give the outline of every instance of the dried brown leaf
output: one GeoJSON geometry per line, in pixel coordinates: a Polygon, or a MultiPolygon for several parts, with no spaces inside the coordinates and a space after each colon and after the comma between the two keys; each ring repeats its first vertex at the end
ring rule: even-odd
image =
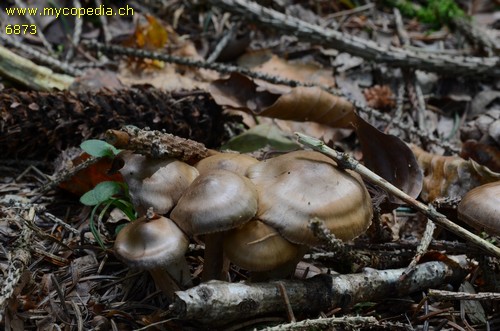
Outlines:
{"type": "Polygon", "coordinates": [[[473,188],[491,182],[500,180],[500,173],[493,172],[488,168],[480,165],[472,160],[465,160],[457,156],[444,156],[433,154],[426,152],[419,147],[412,145],[411,148],[424,172],[423,186],[421,194],[422,201],[431,202],[440,198],[449,198],[453,199],[460,198],[473,188]]]}
{"type": "Polygon", "coordinates": [[[243,56],[238,60],[238,64],[247,67],[251,67],[253,71],[255,71],[275,76],[279,76],[287,79],[294,80],[304,83],[313,83],[326,86],[333,87],[335,86],[335,81],[331,69],[326,69],[315,63],[306,63],[295,61],[288,61],[278,57],[278,56],[261,52],[256,52],[252,53],[249,53],[243,56]]]}
{"type": "Polygon", "coordinates": [[[248,110],[257,115],[295,121],[312,121],[335,127],[347,127],[352,122],[357,120],[353,105],[346,100],[328,93],[317,87],[298,87],[294,88],[269,84],[252,80],[240,74],[234,73],[227,79],[216,80],[210,85],[209,90],[216,102],[220,105],[242,110],[248,110]]]}
{"type": "Polygon", "coordinates": [[[414,197],[418,196],[421,188],[422,175],[414,156],[410,149],[398,138],[381,132],[363,120],[355,113],[353,105],[346,99],[332,95],[317,87],[292,87],[273,85],[253,80],[240,74],[232,74],[229,78],[215,81],[211,84],[209,90],[215,100],[219,105],[248,112],[257,115],[287,120],[300,121],[312,121],[333,127],[341,128],[354,127],[361,142],[365,163],[373,170],[405,192],[414,197]]]}
{"type": "MultiPolygon", "coordinates": [[[[357,129],[356,132],[362,147],[364,161],[366,166],[385,179],[411,196],[416,197],[421,193],[422,185],[423,175],[418,163],[412,152],[404,142],[395,136],[383,133],[365,121],[360,116],[355,125],[357,129]]],[[[391,198],[395,203],[400,201],[391,198]]]]}

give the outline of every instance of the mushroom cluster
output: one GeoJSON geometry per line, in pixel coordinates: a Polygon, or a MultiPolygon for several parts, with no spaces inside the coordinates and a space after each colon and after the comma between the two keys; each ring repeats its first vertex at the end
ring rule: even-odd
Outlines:
{"type": "Polygon", "coordinates": [[[291,272],[306,251],[304,247],[320,245],[320,239],[316,237],[309,225],[310,220],[317,218],[323,221],[325,226],[333,235],[342,240],[350,240],[364,233],[371,223],[372,213],[371,199],[360,177],[355,172],[340,170],[334,161],[318,152],[308,151],[297,151],[275,157],[250,166],[246,174],[257,188],[259,203],[257,214],[252,221],[230,232],[226,237],[224,244],[225,252],[233,263],[251,271],[264,271],[281,270],[275,276],[282,277],[291,272]]]}
{"type": "MultiPolygon", "coordinates": [[[[339,239],[349,240],[362,234],[371,223],[372,209],[370,197],[360,177],[351,171],[338,169],[334,161],[318,152],[310,151],[296,151],[261,161],[246,155],[222,153],[205,158],[193,167],[177,160],[153,161],[142,156],[130,154],[124,157],[125,165],[121,172],[129,186],[132,200],[140,214],[152,206],[154,211],[167,216],[158,219],[145,217],[126,226],[119,235],[115,244],[115,250],[123,261],[135,261],[127,256],[146,254],[128,252],[124,247],[138,247],[144,250],[155,241],[161,242],[160,232],[155,233],[151,224],[165,223],[187,236],[180,246],[184,246],[188,237],[203,236],[205,244],[205,260],[202,280],[225,279],[224,261],[226,257],[236,265],[254,272],[280,271],[273,276],[283,277],[291,273],[309,246],[320,245],[320,241],[308,226],[311,219],[321,219],[328,230],[339,239]],[[130,238],[131,244],[124,245],[122,238],[130,238]],[[150,237],[139,240],[139,236],[150,237]]],[[[168,273],[177,285],[185,287],[185,268],[168,273]]],[[[157,273],[158,264],[148,262],[144,266],[136,262],[130,262],[136,265],[157,273]]],[[[171,239],[163,239],[166,243],[171,239]]]]}

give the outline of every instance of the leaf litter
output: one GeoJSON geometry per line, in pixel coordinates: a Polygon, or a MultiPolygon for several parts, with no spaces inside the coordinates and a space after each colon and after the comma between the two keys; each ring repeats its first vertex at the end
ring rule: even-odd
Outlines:
{"type": "MultiPolygon", "coordinates": [[[[0,142],[3,151],[1,174],[0,268],[2,272],[2,323],[6,330],[101,329],[207,329],[195,320],[179,320],[146,273],[129,269],[115,258],[110,248],[117,233],[127,218],[99,219],[95,225],[108,248],[101,250],[90,228],[90,210],[60,188],[40,194],[35,188],[57,177],[52,160],[64,149],[77,146],[84,140],[102,138],[106,130],[129,124],[160,129],[206,143],[210,148],[227,148],[265,158],[298,147],[292,132],[303,131],[351,154],[380,175],[457,221],[454,207],[472,187],[498,179],[499,150],[498,84],[491,77],[476,75],[466,78],[419,71],[418,67],[400,68],[339,49],[263,23],[222,6],[202,5],[196,2],[129,2],[136,10],[134,17],[113,18],[99,23],[87,21],[82,34],[74,24],[39,23],[49,42],[64,49],[58,55],[25,38],[22,43],[60,59],[68,58],[72,67],[100,67],[94,74],[79,77],[71,92],[35,92],[15,85],[16,90],[0,89],[0,142]],[[205,58],[224,59],[225,64],[234,64],[272,78],[264,80],[241,73],[226,75],[221,71],[131,56],[101,56],[82,44],[79,52],[67,57],[79,32],[84,41],[102,37],[125,46],[203,62],[205,58]],[[287,85],[271,80],[274,75],[300,83],[287,85]],[[92,86],[113,87],[83,96],[92,86]],[[446,142],[461,153],[451,154],[446,142]],[[239,45],[240,49],[229,51],[232,45],[239,45]],[[215,54],[227,49],[223,57],[215,54]]],[[[498,55],[498,45],[498,23],[498,15],[488,2],[475,1],[467,12],[484,35],[469,33],[441,21],[438,29],[409,16],[397,27],[392,7],[367,3],[359,6],[347,1],[326,3],[301,2],[289,7],[279,2],[268,7],[323,27],[342,31],[346,39],[355,38],[374,40],[386,46],[399,45],[406,29],[410,44],[404,47],[432,56],[483,56],[487,60],[498,55]]],[[[450,301],[413,292],[404,298],[322,308],[320,313],[293,312],[302,321],[294,323],[281,312],[262,317],[228,321],[224,328],[272,327],[281,324],[284,329],[322,328],[318,315],[340,329],[354,328],[365,329],[495,329],[499,323],[496,301],[450,301]],[[355,314],[378,317],[371,324],[352,318],[355,314]]],[[[379,188],[370,186],[374,205],[378,208],[372,227],[364,236],[345,244],[336,255],[327,247],[312,248],[296,274],[306,275],[305,262],[330,273],[337,271],[357,273],[366,268],[390,269],[407,267],[423,234],[427,220],[410,208],[385,199],[379,188]]],[[[474,263],[467,276],[458,280],[458,284],[439,284],[446,289],[461,292],[497,292],[498,261],[443,229],[435,233],[429,248],[445,254],[430,254],[419,262],[445,260],[454,255],[464,255],[474,263]]],[[[187,256],[195,283],[199,283],[203,262],[200,238],[194,238],[187,256]]],[[[247,279],[249,273],[232,265],[230,275],[233,282],[247,279]]],[[[9,17],[9,24],[24,22],[22,17],[9,17]]],[[[64,184],[66,189],[79,183],[77,177],[64,184]]],[[[496,244],[499,239],[486,233],[480,235],[496,244]]],[[[2,74],[1,86],[12,86],[2,74]]]]}

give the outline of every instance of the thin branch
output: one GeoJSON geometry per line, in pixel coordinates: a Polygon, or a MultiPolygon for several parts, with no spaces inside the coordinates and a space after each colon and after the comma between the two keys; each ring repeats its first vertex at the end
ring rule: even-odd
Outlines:
{"type": "MultiPolygon", "coordinates": [[[[278,281],[286,288],[291,308],[296,313],[315,314],[333,307],[348,308],[360,302],[380,300],[389,296],[402,296],[421,291],[445,283],[461,281],[469,271],[466,260],[462,259],[455,263],[448,264],[440,261],[426,262],[418,265],[413,273],[408,277],[400,281],[403,269],[378,270],[367,268],[361,273],[341,275],[320,275],[304,280],[282,280],[278,281]]],[[[287,308],[276,282],[258,283],[230,283],[219,281],[210,281],[184,291],[176,292],[174,301],[169,310],[180,319],[215,325],[222,325],[241,319],[248,319],[259,315],[286,314],[287,308]]]]}
{"type": "Polygon", "coordinates": [[[500,58],[496,56],[491,57],[453,56],[442,54],[432,54],[421,51],[413,51],[390,46],[382,46],[375,42],[309,23],[294,17],[289,16],[271,9],[261,6],[255,2],[244,0],[209,0],[212,4],[230,12],[239,14],[247,19],[273,28],[283,33],[290,33],[301,39],[346,52],[364,59],[397,67],[415,67],[423,70],[455,75],[477,75],[500,76],[500,58]]]}
{"type": "Polygon", "coordinates": [[[381,187],[389,193],[402,200],[425,215],[437,224],[480,247],[484,251],[497,257],[500,257],[500,248],[497,247],[476,235],[447,219],[444,215],[439,213],[434,209],[411,197],[370,170],[353,158],[347,154],[336,151],[328,147],[322,141],[304,134],[296,132],[299,142],[332,158],[337,161],[340,166],[344,168],[353,170],[360,174],[365,179],[372,183],[381,187]]]}
{"type": "Polygon", "coordinates": [[[459,292],[454,292],[442,290],[430,289],[428,293],[428,296],[441,300],[500,300],[500,293],[492,292],[473,293],[459,292]]]}
{"type": "Polygon", "coordinates": [[[93,41],[87,41],[83,43],[88,47],[95,49],[106,54],[115,55],[121,55],[141,58],[154,59],[166,62],[212,70],[222,73],[238,73],[252,78],[266,81],[275,84],[281,84],[293,87],[298,86],[305,86],[307,87],[316,86],[336,96],[342,97],[352,103],[357,110],[365,114],[378,120],[386,122],[398,127],[403,130],[419,136],[427,142],[434,144],[443,148],[448,152],[453,153],[458,153],[461,149],[445,141],[439,139],[418,129],[400,122],[394,122],[392,117],[351,98],[345,95],[339,90],[323,85],[310,83],[306,83],[250,70],[251,69],[220,63],[210,63],[185,57],[181,57],[140,49],[129,48],[113,45],[107,45],[93,41]]]}

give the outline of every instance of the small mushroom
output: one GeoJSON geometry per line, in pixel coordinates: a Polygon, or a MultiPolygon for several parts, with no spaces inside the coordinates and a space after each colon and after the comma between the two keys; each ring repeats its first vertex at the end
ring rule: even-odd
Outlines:
{"type": "Polygon", "coordinates": [[[244,176],[249,166],[250,166],[259,162],[258,160],[250,156],[245,154],[233,153],[220,153],[208,157],[201,160],[195,165],[200,174],[210,171],[220,169],[231,171],[239,174],[244,176]]]}
{"type": "Polygon", "coordinates": [[[205,173],[196,178],[179,200],[177,204],[172,211],[170,216],[184,232],[190,236],[199,235],[205,235],[205,260],[202,280],[217,279],[224,278],[222,274],[223,258],[223,232],[239,226],[250,220],[256,213],[258,206],[257,193],[255,187],[249,179],[228,170],[214,170],[205,173]]]}
{"type": "Polygon", "coordinates": [[[239,227],[232,230],[227,233],[224,239],[224,251],[227,257],[236,265],[252,272],[252,280],[267,280],[267,278],[285,278],[293,274],[296,265],[303,256],[305,252],[305,247],[290,242],[284,238],[273,228],[258,220],[252,220],[239,227]]]}
{"type": "Polygon", "coordinates": [[[249,167],[247,175],[256,185],[259,195],[259,207],[256,218],[278,230],[281,235],[292,242],[312,246],[322,243],[308,226],[311,219],[318,218],[323,221],[326,228],[340,240],[350,240],[365,232],[371,223],[372,213],[372,206],[370,197],[360,177],[352,171],[339,169],[334,161],[318,152],[308,151],[297,151],[278,156],[249,167]]]}
{"type": "Polygon", "coordinates": [[[496,235],[500,235],[500,181],[499,181],[479,186],[469,191],[462,199],[458,206],[458,218],[473,227],[481,231],[486,231],[490,234],[496,235]]]}
{"type": "Polygon", "coordinates": [[[123,167],[120,171],[129,188],[129,193],[133,204],[139,215],[144,215],[151,206],[158,214],[166,214],[171,210],[185,190],[198,175],[198,171],[193,167],[185,163],[172,158],[161,160],[152,159],[142,155],[126,153],[121,156],[125,163],[123,167]]]}
{"type": "Polygon", "coordinates": [[[154,280],[156,285],[172,299],[175,291],[182,290],[191,285],[191,278],[189,268],[185,259],[184,255],[187,250],[189,243],[187,236],[181,231],[173,221],[168,218],[152,213],[148,212],[148,214],[126,225],[117,235],[114,245],[114,249],[115,255],[129,266],[149,271],[154,280]]]}

